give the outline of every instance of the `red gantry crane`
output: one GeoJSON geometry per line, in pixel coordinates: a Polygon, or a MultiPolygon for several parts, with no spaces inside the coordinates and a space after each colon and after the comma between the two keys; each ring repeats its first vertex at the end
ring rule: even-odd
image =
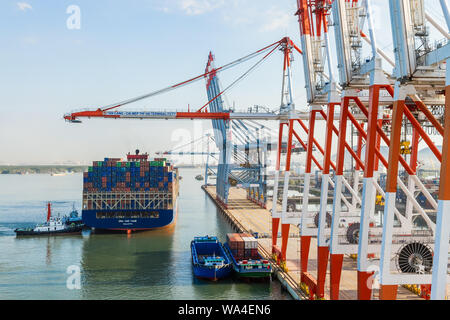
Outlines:
{"type": "Polygon", "coordinates": [[[440,2],[447,29],[438,23],[425,11],[425,0],[389,0],[390,20],[394,43],[394,52],[388,53],[378,47],[370,0],[297,0],[301,42],[301,49],[286,37],[246,56],[217,68],[208,65],[205,73],[163,89],[103,107],[65,114],[65,120],[76,123],[82,118],[137,119],[189,119],[219,120],[236,129],[244,125],[241,121],[272,120],[279,121],[272,214],[272,254],[276,261],[287,271],[287,253],[290,225],[298,226],[300,231],[300,287],[308,287],[311,298],[324,298],[328,264],[330,259],[330,299],[339,299],[344,254],[357,254],[357,299],[371,299],[376,267],[380,269],[380,299],[395,299],[398,285],[421,284],[424,298],[443,299],[446,291],[450,221],[449,160],[450,138],[449,85],[450,73],[447,63],[450,58],[450,17],[445,0],[440,2]],[[281,104],[277,112],[254,112],[210,111],[218,99],[276,51],[283,52],[283,75],[281,104]],[[195,111],[122,111],[117,108],[183,87],[231,68],[257,57],[261,57],[252,67],[222,91],[207,92],[209,101],[195,111]],[[302,204],[300,212],[288,212],[288,191],[294,140],[306,151],[302,204]],[[424,142],[441,164],[439,201],[434,200],[424,183],[418,178],[419,142],[424,142]],[[296,111],[293,99],[292,64],[294,51],[302,54],[309,112],[296,111]],[[312,212],[309,208],[310,177],[314,165],[320,172],[321,182],[319,211],[312,212]],[[307,272],[311,237],[317,237],[317,275],[307,272]],[[435,223],[416,198],[421,191],[438,216],[435,223]],[[328,28],[332,24],[334,28],[337,69],[333,64],[328,28]],[[422,127],[432,128],[443,141],[441,151],[422,127]],[[431,44],[428,24],[446,39],[431,44]],[[375,207],[385,200],[384,213],[380,222],[375,221],[375,207]],[[356,149],[348,139],[349,127],[358,133],[356,149]],[[425,227],[419,234],[414,222],[417,217],[423,219],[425,227]],[[337,135],[337,159],[332,160],[333,136],[337,135]],[[398,192],[405,194],[406,202],[405,207],[395,201],[398,192]],[[318,120],[325,120],[325,132],[318,132],[316,126],[318,120]],[[400,271],[391,270],[391,261],[397,259],[400,271]],[[401,139],[402,135],[413,139],[411,148],[401,139]],[[432,266],[426,250],[429,245],[433,247],[432,266]],[[382,146],[389,148],[389,158],[382,155],[382,146]],[[351,160],[355,165],[345,174],[345,168],[351,160]],[[281,245],[278,244],[278,232],[281,226],[281,245]],[[281,210],[277,205],[281,187],[281,210]],[[446,112],[434,112],[436,105],[446,112]],[[287,147],[283,166],[283,146],[287,147]],[[407,179],[399,178],[399,168],[407,179]],[[362,58],[367,50],[370,54],[369,58],[362,58]],[[329,196],[329,188],[334,190],[333,197],[329,196]],[[332,206],[331,215],[326,209],[332,206]]]}
{"type": "Polygon", "coordinates": [[[290,39],[286,37],[250,54],[219,67],[213,69],[192,78],[167,87],[162,89],[119,102],[95,109],[87,109],[72,112],[64,115],[64,120],[74,123],[80,123],[82,118],[130,119],[207,119],[211,120],[215,119],[232,120],[276,120],[287,117],[280,113],[267,113],[225,112],[208,112],[208,106],[246,76],[270,56],[278,49],[288,47],[292,47],[301,52],[293,43],[290,39]],[[263,57],[246,72],[224,90],[202,106],[196,111],[117,111],[115,109],[181,88],[198,81],[202,80],[212,74],[217,74],[250,60],[261,55],[263,57]]]}
{"type": "MultiPolygon", "coordinates": [[[[442,299],[445,295],[448,257],[449,215],[445,209],[448,162],[444,161],[449,151],[445,129],[450,125],[439,112],[434,112],[436,106],[447,108],[447,96],[443,95],[448,83],[448,68],[445,75],[445,62],[449,57],[448,33],[426,11],[425,0],[389,0],[390,18],[394,43],[395,62],[378,47],[370,0],[297,0],[303,54],[306,88],[310,110],[308,134],[308,147],[317,144],[320,136],[314,132],[316,114],[321,114],[326,121],[325,147],[318,148],[324,156],[324,162],[319,164],[311,152],[307,152],[303,201],[300,228],[301,284],[307,286],[312,297],[323,298],[329,252],[331,257],[330,297],[338,300],[343,258],[344,254],[357,254],[357,285],[358,299],[370,299],[378,268],[381,284],[380,299],[395,298],[398,284],[427,284],[433,281],[430,298],[442,299]],[[440,208],[416,174],[420,137],[441,163],[440,208]],[[322,173],[322,182],[318,226],[310,223],[313,217],[308,210],[309,178],[313,161],[322,173]],[[332,11],[339,79],[334,79],[326,21],[332,11]],[[317,276],[307,272],[310,237],[317,237],[317,276]],[[438,220],[435,224],[416,198],[420,191],[437,211],[438,220]],[[357,151],[346,142],[348,123],[359,132],[357,151]],[[375,221],[376,194],[386,199],[382,223],[375,221]],[[356,163],[352,187],[346,180],[343,165],[353,159],[356,163]],[[443,137],[442,154],[423,128],[432,128],[443,137]],[[338,135],[336,164],[331,161],[329,152],[333,133],[338,135]],[[445,39],[432,44],[427,22],[433,26],[445,39]],[[327,219],[326,207],[330,204],[328,194],[329,184],[334,188],[331,223],[327,219]],[[333,123],[335,119],[325,114],[324,105],[332,116],[333,110],[339,108],[339,130],[333,123]],[[398,192],[406,194],[406,210],[395,201],[398,192]],[[404,152],[406,143],[400,137],[412,135],[413,144],[408,153],[404,152]],[[427,249],[429,245],[435,249],[432,273],[427,249]],[[419,231],[414,222],[418,216],[423,220],[427,229],[419,231]],[[384,158],[380,148],[383,144],[389,148],[389,159],[384,158]],[[351,204],[342,194],[346,188],[354,198],[351,204]],[[407,184],[398,178],[399,167],[408,178],[407,184]],[[359,171],[364,171],[362,189],[360,194],[359,171]],[[386,170],[387,180],[382,187],[382,170],[386,170]],[[399,271],[392,270],[391,261],[397,261],[399,271]],[[356,219],[352,225],[341,223],[349,218],[356,219]],[[394,68],[394,72],[383,68],[383,62],[394,68]],[[334,182],[328,177],[332,168],[335,173],[334,182]],[[372,53],[369,58],[363,59],[364,50],[372,53]],[[328,74],[325,73],[325,58],[328,63],[328,74]],[[409,164],[406,160],[407,154],[411,154],[409,164]],[[365,50],[362,41],[370,45],[365,50]],[[368,31],[368,37],[363,31],[364,26],[368,31]],[[365,160],[361,159],[364,146],[365,160]],[[347,207],[348,212],[341,212],[343,207],[347,207]],[[354,116],[362,116],[362,122],[354,116]]],[[[446,1],[440,2],[445,22],[450,21],[446,1]]],[[[429,298],[430,289],[422,285],[422,295],[429,298]]]]}

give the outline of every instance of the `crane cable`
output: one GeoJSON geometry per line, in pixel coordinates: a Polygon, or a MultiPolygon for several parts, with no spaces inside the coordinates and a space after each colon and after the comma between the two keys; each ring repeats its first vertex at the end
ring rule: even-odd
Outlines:
{"type": "Polygon", "coordinates": [[[199,109],[198,108],[197,112],[200,112],[212,102],[222,95],[224,93],[230,89],[240,81],[248,75],[255,69],[280,46],[279,42],[277,46],[276,46],[267,54],[250,68],[243,74],[239,77],[232,83],[226,88],[205,104],[199,109]]]}
{"type": "Polygon", "coordinates": [[[193,140],[183,145],[176,147],[169,151],[167,152],[172,152],[177,150],[182,149],[187,146],[191,145],[199,141],[200,140],[202,140],[206,138],[207,136],[205,135],[201,137],[193,140]]]}
{"type": "Polygon", "coordinates": [[[108,105],[100,109],[103,111],[107,111],[113,109],[135,102],[154,96],[180,88],[186,85],[197,81],[213,73],[217,73],[226,70],[239,64],[249,60],[261,54],[267,52],[271,48],[276,45],[275,49],[285,40],[282,39],[265,47],[246,56],[229,63],[220,67],[207,72],[190,79],[168,87],[143,95],[133,98],[122,101],[118,103],[108,105]]]}

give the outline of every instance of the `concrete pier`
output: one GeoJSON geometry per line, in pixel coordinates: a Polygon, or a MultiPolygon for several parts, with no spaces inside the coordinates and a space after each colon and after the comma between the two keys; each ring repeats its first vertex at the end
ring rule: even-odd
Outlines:
{"type": "MultiPolygon", "coordinates": [[[[288,270],[287,272],[281,269],[271,257],[271,215],[268,209],[264,209],[247,199],[246,193],[245,189],[233,188],[230,189],[228,204],[228,208],[226,208],[216,201],[216,191],[215,186],[203,186],[202,188],[216,204],[221,213],[228,219],[237,232],[258,233],[258,240],[260,253],[272,263],[276,275],[281,282],[295,299],[309,299],[306,295],[300,288],[300,252],[299,229],[295,226],[291,226],[290,238],[288,244],[286,266],[288,270]]],[[[345,256],[344,260],[341,281],[340,300],[357,300],[357,263],[355,259],[349,256],[345,256]]],[[[309,256],[308,270],[313,276],[317,276],[317,243],[316,238],[312,238],[309,256]]],[[[406,288],[399,286],[397,300],[424,300],[406,288]]],[[[325,299],[329,299],[329,271],[328,269],[325,291],[325,299]]],[[[377,300],[379,297],[378,289],[374,289],[372,299],[377,300]]],[[[267,207],[271,208],[272,204],[269,202],[267,207]]],[[[277,242],[281,244],[281,235],[277,242]]]]}

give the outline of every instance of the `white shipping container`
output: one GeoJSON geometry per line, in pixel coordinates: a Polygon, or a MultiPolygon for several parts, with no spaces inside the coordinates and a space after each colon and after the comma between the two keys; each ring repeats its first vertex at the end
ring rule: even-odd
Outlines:
{"type": "Polygon", "coordinates": [[[255,249],[259,246],[258,245],[256,238],[252,237],[242,237],[242,238],[244,241],[244,245],[245,249],[255,249]]]}
{"type": "Polygon", "coordinates": [[[252,245],[253,245],[252,249],[257,249],[258,247],[258,242],[256,238],[252,237],[252,245]]]}
{"type": "Polygon", "coordinates": [[[245,249],[249,249],[251,248],[250,245],[251,245],[249,241],[247,239],[249,238],[245,237],[241,237],[244,242],[244,247],[245,249]]]}

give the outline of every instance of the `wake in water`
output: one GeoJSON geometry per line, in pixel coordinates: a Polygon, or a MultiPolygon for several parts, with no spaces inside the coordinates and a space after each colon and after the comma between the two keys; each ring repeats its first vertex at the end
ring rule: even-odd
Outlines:
{"type": "Polygon", "coordinates": [[[0,224],[0,236],[15,236],[15,232],[13,231],[17,228],[22,227],[29,227],[33,225],[32,221],[27,223],[4,223],[0,224]]]}

